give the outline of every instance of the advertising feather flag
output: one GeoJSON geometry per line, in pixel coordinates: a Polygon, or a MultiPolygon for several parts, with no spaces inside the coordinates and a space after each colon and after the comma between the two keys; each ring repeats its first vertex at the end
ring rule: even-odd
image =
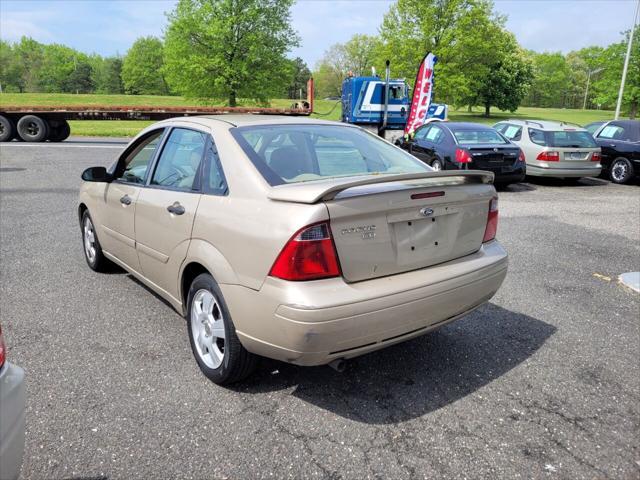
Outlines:
{"type": "Polygon", "coordinates": [[[433,96],[434,74],[434,68],[437,58],[433,53],[429,52],[424,58],[418,70],[414,87],[410,113],[405,128],[405,134],[411,134],[418,128],[424,124],[427,117],[427,113],[433,96]]]}

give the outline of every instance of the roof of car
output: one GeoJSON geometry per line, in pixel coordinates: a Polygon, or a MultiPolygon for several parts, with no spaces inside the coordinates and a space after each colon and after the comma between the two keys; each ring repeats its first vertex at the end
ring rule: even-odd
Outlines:
{"type": "MultiPolygon", "coordinates": [[[[639,125],[640,121],[638,120],[612,120],[611,123],[615,123],[617,125],[626,126],[639,125]]],[[[607,122],[602,122],[605,123],[607,122]]]]}
{"type": "Polygon", "coordinates": [[[323,120],[300,115],[282,115],[260,114],[221,114],[217,115],[208,115],[184,117],[177,117],[166,120],[167,122],[176,121],[188,121],[204,125],[213,125],[223,123],[233,126],[264,125],[289,124],[328,124],[332,125],[339,124],[338,122],[323,120]]]}
{"type": "Polygon", "coordinates": [[[535,128],[542,130],[556,130],[560,128],[577,128],[582,129],[583,127],[579,125],[567,122],[563,122],[544,120],[529,120],[511,119],[506,120],[502,120],[496,123],[507,123],[515,125],[527,126],[535,128]]]}

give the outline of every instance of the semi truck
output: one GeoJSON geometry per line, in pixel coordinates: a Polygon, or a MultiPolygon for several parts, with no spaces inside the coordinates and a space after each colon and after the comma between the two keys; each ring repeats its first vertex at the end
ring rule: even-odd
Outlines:
{"type": "MultiPolygon", "coordinates": [[[[406,123],[410,112],[411,104],[410,88],[405,79],[390,79],[390,62],[386,61],[385,79],[376,75],[374,69],[371,76],[348,76],[342,83],[341,101],[343,122],[354,124],[371,131],[392,142],[403,135],[406,123]]],[[[436,118],[442,120],[447,119],[448,109],[447,105],[433,104],[428,109],[427,118],[436,118]]]]}
{"type": "Polygon", "coordinates": [[[307,99],[296,102],[288,108],[238,107],[218,106],[214,107],[198,106],[171,107],[157,106],[97,106],[93,105],[27,106],[4,105],[0,95],[0,142],[6,142],[15,139],[32,142],[61,142],[70,136],[69,120],[152,120],[157,121],[173,117],[235,113],[294,115],[309,116],[313,111],[314,84],[311,78],[307,85],[307,99]]]}

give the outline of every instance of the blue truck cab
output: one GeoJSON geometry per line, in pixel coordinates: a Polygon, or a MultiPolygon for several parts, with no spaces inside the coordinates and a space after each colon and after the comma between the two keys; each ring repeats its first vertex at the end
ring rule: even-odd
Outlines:
{"type": "MultiPolygon", "coordinates": [[[[383,122],[384,106],[385,80],[377,76],[368,77],[347,77],[342,84],[342,121],[363,126],[381,126],[383,122]]],[[[409,90],[405,81],[401,79],[390,79],[389,84],[389,91],[387,128],[393,130],[403,130],[406,123],[410,107],[409,90]]]]}
{"type": "MultiPolygon", "coordinates": [[[[343,81],[341,98],[342,108],[342,122],[354,124],[374,132],[390,141],[393,141],[403,135],[405,126],[410,112],[411,104],[410,89],[404,79],[389,79],[389,93],[386,125],[384,124],[385,96],[385,80],[377,76],[349,76],[343,81]]],[[[448,105],[433,103],[429,107],[426,117],[446,120],[448,115],[448,105]]]]}

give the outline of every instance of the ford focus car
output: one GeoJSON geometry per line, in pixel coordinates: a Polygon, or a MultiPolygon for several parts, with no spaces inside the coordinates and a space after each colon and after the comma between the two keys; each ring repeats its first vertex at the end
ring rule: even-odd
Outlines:
{"type": "Polygon", "coordinates": [[[495,124],[494,128],[522,149],[526,163],[527,175],[532,176],[544,177],[567,178],[577,180],[583,177],[595,177],[601,174],[601,149],[587,130],[579,126],[560,122],[524,120],[509,120],[495,124]]]}
{"type": "Polygon", "coordinates": [[[90,268],[100,272],[114,263],[124,268],[186,316],[191,349],[202,372],[216,383],[225,384],[245,378],[254,368],[258,355],[300,365],[334,364],[423,334],[463,316],[489,300],[499,288],[507,272],[507,253],[496,240],[498,209],[492,173],[475,171],[438,172],[393,145],[357,127],[339,123],[293,117],[230,115],[176,119],[156,123],[139,133],[110,168],[94,167],[83,171],[78,211],[86,260],[90,268]]]}

